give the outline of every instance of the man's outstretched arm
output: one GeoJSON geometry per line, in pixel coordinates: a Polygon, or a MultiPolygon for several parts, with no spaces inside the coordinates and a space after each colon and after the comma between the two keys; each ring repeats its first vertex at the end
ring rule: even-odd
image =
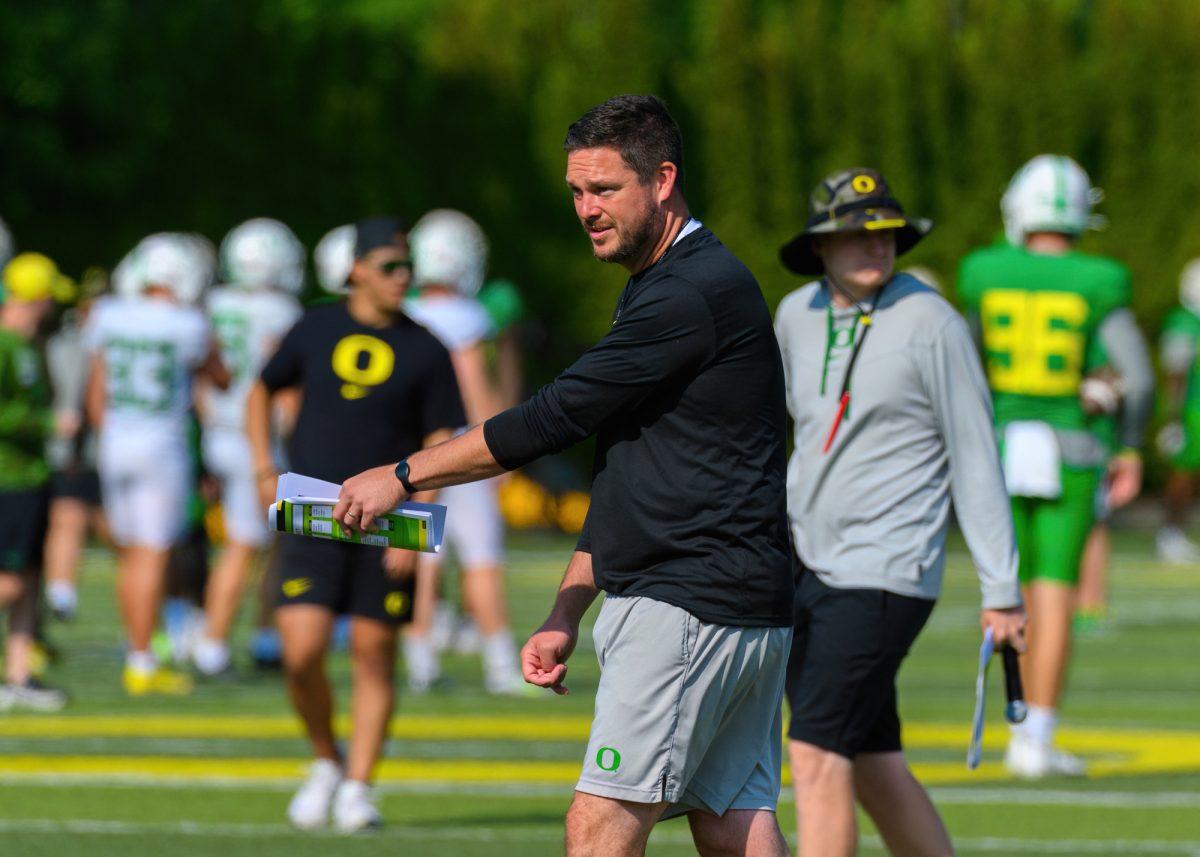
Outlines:
{"type": "MultiPolygon", "coordinates": [[[[502,473],[505,469],[496,461],[484,439],[483,426],[476,426],[458,437],[419,451],[406,458],[409,465],[409,483],[416,491],[426,491],[487,478],[502,473]]],[[[395,475],[395,464],[387,464],[364,472],[347,480],[343,485],[332,518],[364,533],[375,518],[390,511],[411,495],[395,475]]]]}

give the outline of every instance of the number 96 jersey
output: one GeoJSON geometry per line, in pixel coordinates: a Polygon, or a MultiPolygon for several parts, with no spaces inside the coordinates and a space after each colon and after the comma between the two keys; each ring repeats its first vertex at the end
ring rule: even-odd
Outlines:
{"type": "Polygon", "coordinates": [[[1100,351],[1094,345],[1101,322],[1112,312],[1130,304],[1130,280],[1127,270],[1115,260],[1073,252],[1061,255],[1040,255],[1005,243],[978,250],[967,257],[959,267],[958,290],[966,311],[978,321],[989,384],[992,391],[997,425],[1024,420],[1042,421],[1060,430],[1088,430],[1088,421],[1079,396],[1080,385],[1090,368],[1088,357],[1100,351]]]}

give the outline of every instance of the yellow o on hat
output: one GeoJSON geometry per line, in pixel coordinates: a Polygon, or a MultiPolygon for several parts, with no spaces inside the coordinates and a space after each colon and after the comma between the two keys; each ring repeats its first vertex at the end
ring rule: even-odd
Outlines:
{"type": "Polygon", "coordinates": [[[872,176],[865,174],[860,174],[852,179],[851,184],[854,190],[862,194],[870,193],[876,190],[877,184],[875,180],[872,176]]]}
{"type": "Polygon", "coordinates": [[[61,274],[53,260],[40,253],[26,252],[15,257],[4,267],[2,277],[6,295],[10,299],[26,302],[33,302],[51,299],[61,302],[68,302],[74,297],[75,285],[71,279],[61,274]]]}

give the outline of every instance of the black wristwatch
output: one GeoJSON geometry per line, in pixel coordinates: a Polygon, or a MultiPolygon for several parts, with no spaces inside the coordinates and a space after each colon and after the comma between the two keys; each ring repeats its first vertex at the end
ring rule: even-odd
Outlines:
{"type": "Polygon", "coordinates": [[[414,495],[417,491],[410,481],[409,477],[410,473],[408,461],[405,459],[399,462],[396,467],[394,472],[396,477],[410,496],[414,495]]]}

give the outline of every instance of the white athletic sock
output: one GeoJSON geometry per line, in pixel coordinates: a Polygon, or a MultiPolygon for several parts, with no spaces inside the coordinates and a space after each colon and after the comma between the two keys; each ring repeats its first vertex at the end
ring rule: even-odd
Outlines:
{"type": "Polygon", "coordinates": [[[216,640],[203,636],[198,641],[194,647],[192,654],[195,665],[201,672],[207,675],[215,675],[225,670],[229,665],[231,658],[229,647],[222,640],[216,640]]]}
{"type": "Polygon", "coordinates": [[[490,676],[499,676],[506,677],[519,672],[517,652],[514,640],[510,630],[505,628],[488,635],[482,636],[482,655],[486,672],[490,676]]]}
{"type": "Polygon", "coordinates": [[[78,600],[76,588],[72,583],[65,581],[53,581],[48,583],[45,590],[46,598],[53,610],[64,613],[74,613],[77,607],[78,600]]]}
{"type": "Polygon", "coordinates": [[[127,653],[125,662],[127,667],[134,671],[141,673],[152,673],[158,668],[158,662],[153,652],[146,650],[142,651],[132,650],[127,653]]]}
{"type": "Polygon", "coordinates": [[[418,636],[410,634],[404,637],[404,654],[409,685],[417,689],[426,689],[440,677],[440,662],[430,639],[426,636],[418,636]]]}
{"type": "Polygon", "coordinates": [[[1032,741],[1045,746],[1052,745],[1057,721],[1057,713],[1054,708],[1039,706],[1030,706],[1025,721],[1021,725],[1021,729],[1024,735],[1032,741]]]}

